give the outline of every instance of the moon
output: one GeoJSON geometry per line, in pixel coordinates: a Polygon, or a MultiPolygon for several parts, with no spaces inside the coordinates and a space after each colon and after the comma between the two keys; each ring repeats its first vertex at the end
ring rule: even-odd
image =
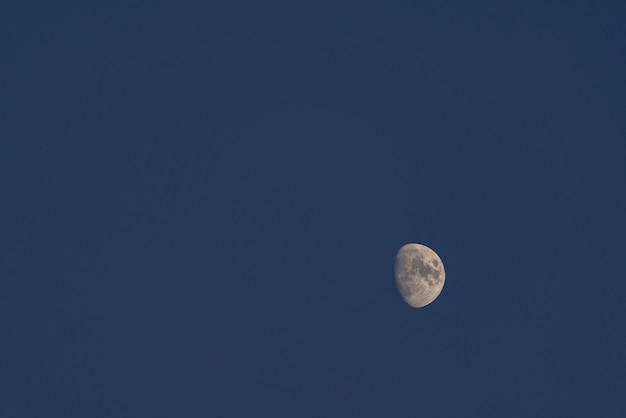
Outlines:
{"type": "Polygon", "coordinates": [[[406,303],[413,307],[418,308],[424,307],[434,301],[439,295],[443,288],[445,280],[445,272],[443,264],[440,258],[433,250],[426,246],[420,244],[410,243],[401,247],[396,256],[395,265],[395,273],[396,283],[400,293],[406,303]]]}

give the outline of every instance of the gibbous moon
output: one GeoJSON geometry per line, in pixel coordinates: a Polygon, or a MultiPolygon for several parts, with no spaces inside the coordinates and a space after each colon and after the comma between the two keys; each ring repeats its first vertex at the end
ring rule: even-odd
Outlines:
{"type": "Polygon", "coordinates": [[[418,308],[426,306],[435,300],[441,292],[443,288],[445,280],[445,273],[443,263],[437,254],[431,249],[423,245],[411,243],[401,247],[397,254],[395,264],[395,273],[396,283],[400,293],[405,301],[413,307],[418,308]]]}

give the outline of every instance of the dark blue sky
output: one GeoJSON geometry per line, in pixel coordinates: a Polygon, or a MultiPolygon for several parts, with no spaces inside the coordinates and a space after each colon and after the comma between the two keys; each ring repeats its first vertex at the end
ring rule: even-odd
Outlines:
{"type": "Polygon", "coordinates": [[[34,2],[0,10],[0,161],[3,258],[0,267],[0,417],[460,417],[626,417],[626,244],[626,163],[626,2],[469,2],[451,1],[417,5],[266,5],[145,2],[93,5],[34,2]],[[394,253],[406,242],[424,243],[437,251],[446,265],[446,285],[438,300],[423,309],[411,309],[397,294],[393,276],[394,253]]]}

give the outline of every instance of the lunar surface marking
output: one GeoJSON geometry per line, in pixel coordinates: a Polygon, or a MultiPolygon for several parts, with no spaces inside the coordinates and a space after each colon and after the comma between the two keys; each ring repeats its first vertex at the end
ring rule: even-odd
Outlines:
{"type": "Polygon", "coordinates": [[[423,307],[434,301],[442,291],[445,280],[445,272],[443,264],[438,255],[430,248],[420,244],[405,244],[397,253],[395,265],[395,271],[396,283],[400,293],[404,300],[410,305],[417,308],[423,307]]]}

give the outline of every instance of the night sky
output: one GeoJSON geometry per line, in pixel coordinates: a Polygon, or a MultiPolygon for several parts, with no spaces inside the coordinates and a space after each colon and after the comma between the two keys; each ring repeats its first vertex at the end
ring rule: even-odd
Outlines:
{"type": "Polygon", "coordinates": [[[0,7],[0,243],[0,418],[281,417],[625,417],[626,408],[626,1],[432,2],[363,3],[103,2],[31,2],[0,7]],[[409,241],[428,245],[439,254],[446,268],[446,286],[434,303],[417,310],[404,303],[396,288],[393,269],[396,251],[409,241]]]}

